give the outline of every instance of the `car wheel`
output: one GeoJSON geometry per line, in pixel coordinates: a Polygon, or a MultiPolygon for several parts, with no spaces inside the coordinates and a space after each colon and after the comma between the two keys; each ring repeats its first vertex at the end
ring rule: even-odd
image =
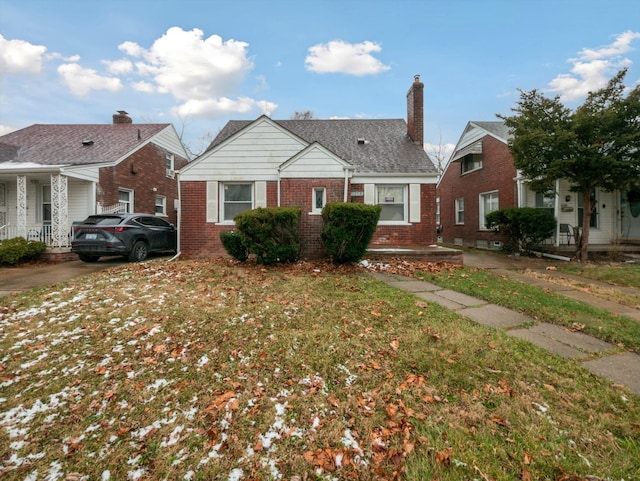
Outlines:
{"type": "Polygon", "coordinates": [[[143,240],[135,242],[131,251],[128,257],[130,261],[138,262],[142,261],[146,259],[148,255],[148,249],[147,245],[143,240]]]}
{"type": "Polygon", "coordinates": [[[81,261],[88,263],[93,263],[98,261],[99,257],[100,256],[81,254],[79,254],[79,257],[81,261]]]}

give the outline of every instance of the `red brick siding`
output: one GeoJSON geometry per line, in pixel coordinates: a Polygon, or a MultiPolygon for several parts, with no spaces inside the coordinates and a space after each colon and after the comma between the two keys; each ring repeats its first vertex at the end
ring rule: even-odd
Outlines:
{"type": "Polygon", "coordinates": [[[436,244],[435,206],[436,190],[435,184],[429,184],[425,185],[421,185],[420,199],[421,205],[421,222],[410,225],[382,225],[378,227],[371,243],[372,247],[385,247],[396,246],[400,247],[417,246],[426,246],[436,244]]]}
{"type": "Polygon", "coordinates": [[[439,185],[441,233],[444,242],[453,244],[455,238],[462,238],[465,246],[476,247],[477,240],[485,240],[490,243],[495,240],[505,239],[491,231],[479,230],[479,194],[498,190],[499,208],[513,207],[517,205],[516,196],[516,170],[513,164],[513,160],[506,144],[490,136],[485,136],[482,141],[483,157],[483,167],[476,171],[461,175],[461,162],[455,162],[449,165],[439,185]],[[464,198],[464,225],[455,225],[455,198],[464,198]]]}
{"type": "MultiPolygon", "coordinates": [[[[181,183],[182,204],[181,235],[181,252],[184,257],[206,257],[227,255],[219,239],[220,231],[233,230],[234,226],[206,223],[206,182],[191,181],[181,183]]],[[[326,187],[327,202],[344,201],[344,179],[323,179],[282,179],[280,185],[282,207],[301,207],[300,231],[304,257],[309,258],[323,256],[325,252],[321,241],[322,219],[321,215],[310,215],[312,208],[312,191],[314,187],[326,187]]],[[[421,223],[410,226],[380,226],[377,230],[371,245],[386,246],[405,246],[430,245],[436,243],[435,220],[435,185],[422,185],[421,190],[421,223]]],[[[277,182],[267,182],[267,207],[277,206],[277,182]]],[[[362,202],[364,197],[352,197],[353,202],[362,202]]],[[[354,191],[362,192],[362,186],[355,185],[354,191]]]]}
{"type": "MultiPolygon", "coordinates": [[[[148,144],[113,167],[101,168],[99,174],[99,183],[96,200],[106,206],[116,204],[118,200],[118,188],[133,190],[134,208],[136,212],[155,213],[155,199],[158,194],[166,197],[166,206],[167,220],[172,223],[177,224],[177,214],[174,208],[174,200],[178,198],[178,188],[176,179],[166,177],[166,156],[168,152],[154,144],[148,144]],[[151,189],[157,188],[156,193],[151,189]]],[[[175,171],[187,164],[187,159],[175,156],[175,171]]]]}

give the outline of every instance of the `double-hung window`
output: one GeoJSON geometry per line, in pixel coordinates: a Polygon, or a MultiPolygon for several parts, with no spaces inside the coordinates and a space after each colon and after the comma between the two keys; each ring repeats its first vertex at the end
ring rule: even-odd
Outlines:
{"type": "Polygon", "coordinates": [[[175,176],[175,158],[173,154],[167,154],[165,158],[166,176],[170,178],[174,178],[175,176]]]}
{"type": "Polygon", "coordinates": [[[480,194],[479,205],[480,212],[479,213],[480,224],[479,227],[480,230],[487,230],[486,221],[486,216],[490,213],[494,211],[498,210],[499,203],[498,192],[494,191],[495,192],[491,192],[480,194]]]}
{"type": "Polygon", "coordinates": [[[223,221],[232,222],[235,216],[244,211],[253,209],[253,197],[254,189],[252,183],[224,183],[222,191],[223,215],[223,221]]]}
{"type": "Polygon", "coordinates": [[[51,222],[52,218],[51,188],[51,185],[43,185],[42,188],[42,221],[45,222],[51,222]]]}
{"type": "Polygon", "coordinates": [[[381,206],[380,222],[407,222],[407,185],[378,185],[376,191],[376,203],[381,206]]]}
{"type": "Polygon", "coordinates": [[[464,198],[456,198],[455,201],[455,224],[459,224],[460,225],[464,224],[464,198]]]}
{"type": "Polygon", "coordinates": [[[541,209],[545,210],[549,212],[553,215],[554,214],[555,194],[547,194],[540,192],[536,192],[535,197],[535,206],[537,209],[541,209]]]}
{"type": "Polygon", "coordinates": [[[158,215],[166,215],[166,197],[164,196],[156,196],[155,201],[155,214],[158,215]]]}
{"type": "Polygon", "coordinates": [[[120,205],[120,211],[122,212],[129,213],[133,212],[133,191],[124,189],[120,189],[118,193],[118,202],[120,205]]]}

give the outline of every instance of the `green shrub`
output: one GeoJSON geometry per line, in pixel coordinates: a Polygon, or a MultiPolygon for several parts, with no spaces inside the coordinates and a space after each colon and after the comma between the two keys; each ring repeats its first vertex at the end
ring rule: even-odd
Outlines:
{"type": "Polygon", "coordinates": [[[243,212],[235,216],[234,220],[242,243],[248,248],[249,252],[255,254],[258,263],[265,264],[270,264],[278,262],[294,262],[299,259],[301,248],[299,232],[299,222],[301,214],[301,208],[283,207],[275,207],[273,208],[259,208],[243,212]]]}
{"type": "Polygon", "coordinates": [[[220,233],[221,242],[227,253],[240,262],[246,261],[249,255],[249,251],[247,247],[243,242],[241,237],[237,231],[224,231],[220,233]]]}
{"type": "Polygon", "coordinates": [[[0,264],[8,264],[12,265],[33,258],[46,250],[46,244],[39,241],[29,240],[29,241],[21,237],[18,237],[0,241],[0,264]]]}
{"type": "Polygon", "coordinates": [[[326,205],[322,211],[322,215],[324,223],[322,237],[325,246],[334,263],[343,263],[358,262],[365,254],[368,246],[375,232],[382,208],[378,205],[372,205],[349,203],[333,202],[326,205]]]}
{"type": "Polygon", "coordinates": [[[512,207],[492,212],[486,216],[486,227],[505,235],[507,237],[506,250],[516,252],[521,250],[529,252],[537,247],[546,239],[552,236],[556,228],[556,220],[551,212],[546,210],[526,207],[520,208],[516,208],[512,207]]]}

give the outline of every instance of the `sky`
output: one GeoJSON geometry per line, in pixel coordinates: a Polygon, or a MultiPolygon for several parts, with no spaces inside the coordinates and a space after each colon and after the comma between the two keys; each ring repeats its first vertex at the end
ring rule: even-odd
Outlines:
{"type": "Polygon", "coordinates": [[[425,150],[445,161],[469,121],[497,121],[496,114],[510,115],[522,91],[536,89],[551,97],[559,96],[567,107],[575,108],[583,102],[587,93],[602,87],[622,68],[628,68],[626,86],[640,83],[640,2],[636,0],[163,0],[0,0],[0,135],[34,124],[111,123],[115,111],[126,110],[135,123],[172,123],[193,155],[202,151],[228,120],[253,120],[264,114],[274,119],[290,119],[295,112],[311,110],[315,118],[406,118],[406,94],[417,73],[425,86],[425,150]]]}

